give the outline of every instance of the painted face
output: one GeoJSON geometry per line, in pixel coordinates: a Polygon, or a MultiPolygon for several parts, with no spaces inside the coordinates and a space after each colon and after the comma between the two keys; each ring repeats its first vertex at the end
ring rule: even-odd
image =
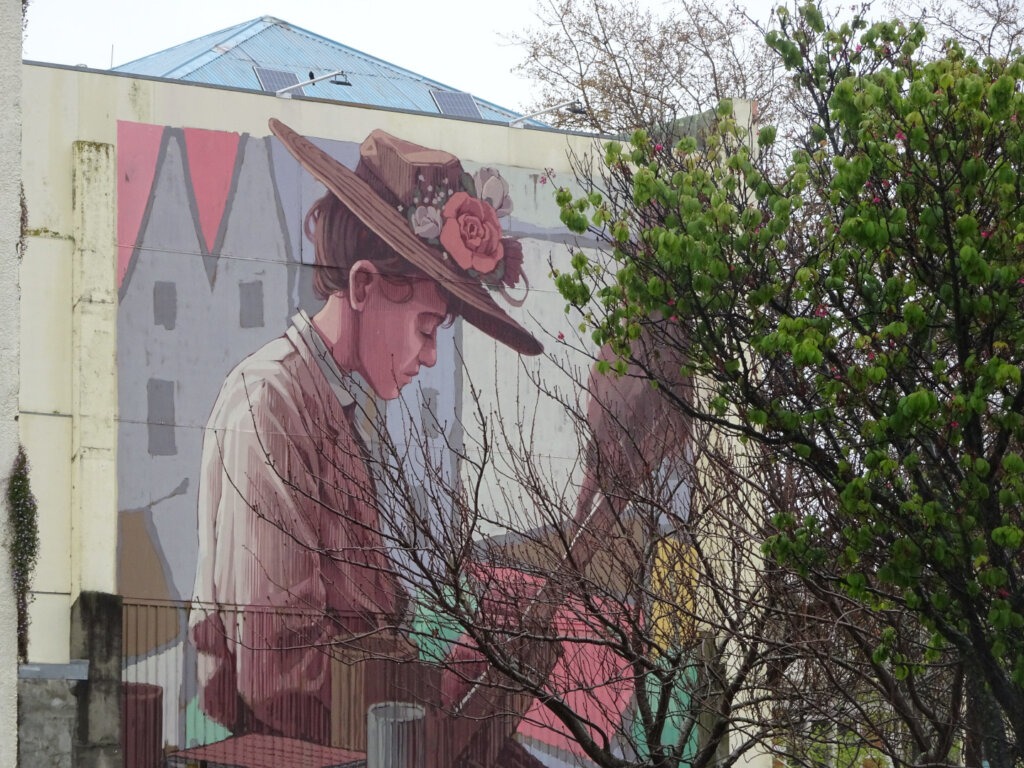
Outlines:
{"type": "Polygon", "coordinates": [[[397,398],[401,389],[417,376],[421,367],[432,367],[437,361],[437,329],[446,320],[448,304],[433,281],[422,279],[407,283],[394,284],[378,278],[377,287],[368,297],[361,314],[359,346],[360,372],[380,399],[390,400],[397,398]]]}

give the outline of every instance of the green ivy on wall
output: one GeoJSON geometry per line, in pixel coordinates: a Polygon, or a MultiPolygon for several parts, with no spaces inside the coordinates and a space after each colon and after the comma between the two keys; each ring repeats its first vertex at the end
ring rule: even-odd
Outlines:
{"type": "Polygon", "coordinates": [[[28,461],[23,447],[20,447],[8,480],[6,496],[10,519],[10,538],[8,544],[14,590],[16,596],[18,624],[18,659],[23,662],[27,661],[28,639],[28,596],[31,579],[38,556],[39,542],[36,500],[30,488],[28,461]]]}

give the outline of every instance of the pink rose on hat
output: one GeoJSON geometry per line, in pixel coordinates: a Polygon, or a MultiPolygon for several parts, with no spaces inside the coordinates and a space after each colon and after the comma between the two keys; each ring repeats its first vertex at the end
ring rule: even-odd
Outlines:
{"type": "Polygon", "coordinates": [[[491,273],[503,258],[502,230],[495,209],[485,202],[462,191],[455,193],[446,203],[441,213],[443,222],[439,238],[442,246],[460,267],[481,274],[491,273]]]}

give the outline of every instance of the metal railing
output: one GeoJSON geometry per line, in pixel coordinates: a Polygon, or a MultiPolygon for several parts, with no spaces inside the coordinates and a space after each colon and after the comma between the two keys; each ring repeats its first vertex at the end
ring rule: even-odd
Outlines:
{"type": "MultiPolygon", "coordinates": [[[[122,738],[125,768],[158,768],[206,764],[263,765],[272,753],[281,755],[280,765],[290,764],[293,755],[300,765],[358,765],[367,758],[369,710],[383,703],[411,705],[425,713],[420,734],[434,758],[450,764],[448,744],[469,742],[465,732],[481,731],[481,722],[452,720],[442,709],[442,667],[417,660],[417,648],[397,632],[350,634],[340,628],[369,617],[339,617],[277,608],[201,606],[186,602],[123,599],[122,656],[122,738]],[[209,658],[203,658],[196,646],[211,656],[210,644],[218,641],[234,655],[212,675],[209,658]],[[296,683],[300,671],[318,673],[296,683]],[[238,670],[250,677],[239,685],[238,670]],[[331,642],[323,643],[320,636],[331,636],[331,642]]],[[[463,757],[469,764],[492,765],[502,745],[477,741],[463,757]]],[[[394,740],[409,739],[412,731],[397,729],[394,740]]],[[[516,729],[513,721],[498,731],[516,729]]]]}

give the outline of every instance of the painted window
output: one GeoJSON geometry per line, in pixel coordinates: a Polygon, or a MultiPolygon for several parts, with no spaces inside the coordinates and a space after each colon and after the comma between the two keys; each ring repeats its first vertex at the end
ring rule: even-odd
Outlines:
{"type": "Polygon", "coordinates": [[[168,456],[177,454],[175,434],[175,402],[174,397],[175,381],[150,378],[147,383],[147,405],[148,449],[150,456],[168,456]]]}
{"type": "Polygon", "coordinates": [[[156,281],[153,285],[153,319],[154,325],[162,326],[167,330],[175,330],[177,314],[177,288],[176,283],[168,281],[156,281]]]}
{"type": "Polygon", "coordinates": [[[241,328],[255,328],[264,326],[264,312],[263,281],[256,280],[239,282],[239,324],[241,328]]]}

